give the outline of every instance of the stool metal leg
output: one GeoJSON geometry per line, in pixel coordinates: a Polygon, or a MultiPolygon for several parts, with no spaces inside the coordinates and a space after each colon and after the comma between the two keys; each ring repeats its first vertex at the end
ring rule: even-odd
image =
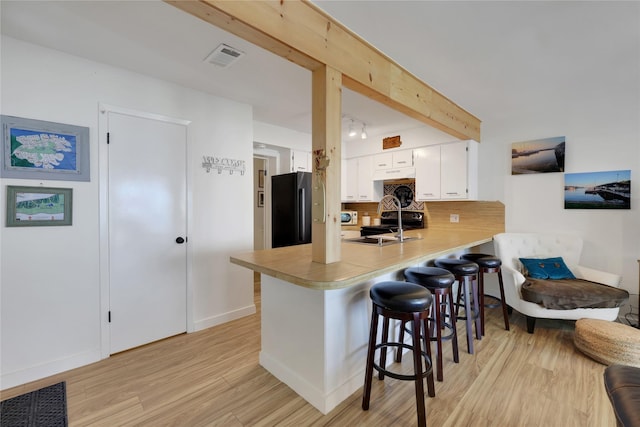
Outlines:
{"type": "MultiPolygon", "coordinates": [[[[398,342],[403,343],[404,341],[405,324],[407,324],[403,321],[401,321],[400,324],[400,328],[399,333],[398,342]]],[[[395,362],[397,363],[401,363],[402,359],[402,347],[398,347],[396,351],[396,355],[395,362]]]]}
{"type": "Polygon", "coordinates": [[[434,300],[432,307],[434,312],[434,316],[435,322],[431,325],[434,326],[436,336],[437,364],[437,381],[443,381],[443,363],[442,346],[443,348],[442,339],[442,328],[444,327],[443,312],[442,305],[441,294],[434,292],[433,294],[434,300]]]}
{"type": "MultiPolygon", "coordinates": [[[[421,347],[420,343],[421,341],[420,337],[421,323],[418,313],[414,313],[412,323],[413,356],[414,366],[414,373],[416,377],[415,382],[415,391],[417,408],[418,426],[426,426],[426,414],[424,398],[423,376],[421,347]]],[[[423,333],[427,334],[428,330],[423,333]]]]}
{"type": "Polygon", "coordinates": [[[485,315],[484,292],[484,275],[487,269],[480,268],[477,276],[478,290],[477,294],[479,299],[480,321],[480,332],[481,336],[485,336],[485,315]]]}
{"type": "Polygon", "coordinates": [[[378,311],[375,305],[373,306],[368,349],[368,351],[365,372],[365,381],[362,405],[362,410],[368,410],[370,401],[372,381],[376,340],[378,327],[378,311]]]}
{"type": "Polygon", "coordinates": [[[468,281],[468,277],[467,276],[460,278],[459,283],[462,288],[462,292],[464,300],[465,318],[467,340],[468,354],[474,354],[473,342],[472,327],[472,319],[473,313],[471,309],[470,299],[471,295],[470,294],[471,290],[468,281]]]}
{"type": "Polygon", "coordinates": [[[478,281],[477,278],[472,277],[471,280],[472,293],[473,299],[474,311],[477,315],[474,320],[476,333],[476,338],[481,341],[482,337],[482,325],[483,321],[482,317],[484,308],[484,303],[480,304],[480,296],[484,294],[480,292],[478,281]]]}
{"type": "Polygon", "coordinates": [[[433,362],[431,348],[431,337],[429,331],[428,318],[425,318],[423,321],[424,334],[422,335],[423,339],[423,344],[430,366],[425,367],[430,370],[427,375],[427,381],[428,395],[431,397],[435,397],[435,386],[433,374],[433,362]]]}
{"type": "Polygon", "coordinates": [[[452,291],[448,295],[449,308],[450,314],[450,319],[452,326],[452,334],[453,332],[452,340],[453,358],[455,363],[459,363],[458,339],[457,334],[457,328],[456,324],[457,320],[456,315],[454,309],[454,305],[452,291]]]}
{"type": "MultiPolygon", "coordinates": [[[[383,348],[384,351],[381,350],[379,366],[383,369],[378,372],[378,376],[379,380],[384,380],[384,374],[382,370],[386,369],[386,364],[387,348],[383,348]]],[[[384,317],[383,322],[382,339],[381,343],[384,344],[388,343],[389,321],[389,317],[384,317]]]]}
{"type": "Polygon", "coordinates": [[[498,274],[500,294],[501,296],[501,302],[502,308],[505,327],[506,331],[510,330],[509,323],[509,319],[507,306],[505,296],[504,289],[503,280],[501,272],[501,269],[498,269],[497,274],[498,274]]]}

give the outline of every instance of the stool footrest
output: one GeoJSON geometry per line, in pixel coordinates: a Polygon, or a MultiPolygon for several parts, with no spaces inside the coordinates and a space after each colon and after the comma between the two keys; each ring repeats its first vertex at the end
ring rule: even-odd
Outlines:
{"type": "MultiPolygon", "coordinates": [[[[416,381],[416,375],[408,375],[400,374],[384,369],[374,362],[372,367],[377,371],[385,375],[395,379],[402,380],[409,380],[416,381]]],[[[405,348],[413,351],[413,346],[409,344],[392,342],[391,342],[377,344],[375,347],[376,350],[384,348],[391,347],[405,348]]],[[[422,374],[422,378],[426,378],[428,375],[432,373],[432,363],[426,352],[421,350],[421,353],[424,359],[425,363],[425,369],[422,374]]]]}
{"type": "MultiPolygon", "coordinates": [[[[441,339],[444,340],[449,340],[453,338],[454,334],[453,327],[450,323],[444,322],[444,328],[448,331],[447,335],[442,335],[441,333],[441,339]]],[[[429,338],[431,342],[437,342],[437,336],[432,336],[429,338]]],[[[411,334],[411,330],[409,328],[405,326],[404,331],[410,334],[411,334]]],[[[434,320],[430,318],[429,321],[434,321],[434,320]]],[[[421,337],[422,339],[422,334],[421,337]]]]}
{"type": "Polygon", "coordinates": [[[489,302],[491,303],[484,302],[484,307],[489,308],[496,308],[501,306],[502,302],[500,298],[491,295],[485,294],[484,297],[485,301],[488,298],[493,300],[496,302],[489,302]]]}

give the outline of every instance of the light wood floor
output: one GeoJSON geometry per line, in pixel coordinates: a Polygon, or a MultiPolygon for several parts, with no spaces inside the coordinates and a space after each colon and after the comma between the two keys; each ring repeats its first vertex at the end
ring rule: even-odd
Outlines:
{"type": "MultiPolygon", "coordinates": [[[[67,384],[69,425],[74,426],[408,426],[416,425],[414,384],[388,378],[381,382],[374,378],[370,411],[361,411],[361,389],[327,415],[323,415],[257,364],[260,345],[260,315],[254,315],[200,332],[178,336],[119,354],[100,362],[2,392],[4,399],[64,380],[67,384]]],[[[591,426],[596,427],[615,426],[615,419],[603,387],[603,366],[583,356],[572,346],[574,323],[563,321],[539,321],[534,335],[526,333],[524,318],[514,311],[511,332],[504,331],[500,309],[487,310],[486,336],[476,343],[476,355],[467,355],[462,321],[460,343],[460,364],[453,364],[449,343],[445,344],[444,383],[436,383],[436,398],[426,397],[428,426],[591,426]]],[[[259,288],[256,295],[259,310],[259,288]]]]}

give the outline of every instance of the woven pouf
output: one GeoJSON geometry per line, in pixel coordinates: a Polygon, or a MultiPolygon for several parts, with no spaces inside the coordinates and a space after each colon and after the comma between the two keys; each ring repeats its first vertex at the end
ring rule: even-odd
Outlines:
{"type": "Polygon", "coordinates": [[[586,355],[599,362],[607,365],[618,364],[640,367],[640,330],[633,327],[619,323],[597,319],[578,319],[575,325],[574,343],[577,349],[586,355]]]}

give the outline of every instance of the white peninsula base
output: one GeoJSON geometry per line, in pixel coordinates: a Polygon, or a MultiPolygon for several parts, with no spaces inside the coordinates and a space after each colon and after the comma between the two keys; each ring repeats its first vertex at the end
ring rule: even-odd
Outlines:
{"type": "Polygon", "coordinates": [[[281,381],[286,384],[325,415],[348,397],[363,386],[371,311],[369,289],[375,282],[396,279],[396,274],[386,275],[351,287],[331,290],[318,290],[301,287],[273,277],[262,274],[261,282],[262,314],[261,329],[262,349],[260,353],[260,364],[281,381]]]}

